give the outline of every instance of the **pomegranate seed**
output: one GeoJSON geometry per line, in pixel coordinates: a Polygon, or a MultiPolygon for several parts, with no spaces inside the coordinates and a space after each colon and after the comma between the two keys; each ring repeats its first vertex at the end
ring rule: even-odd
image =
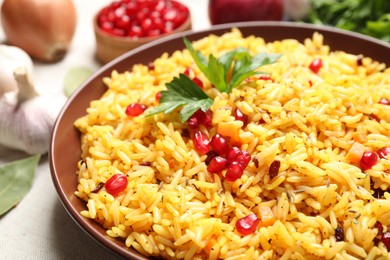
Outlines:
{"type": "Polygon", "coordinates": [[[204,87],[203,83],[199,78],[195,77],[192,79],[194,83],[200,87],[202,90],[204,87]]]}
{"type": "Polygon", "coordinates": [[[271,164],[269,168],[269,172],[270,178],[273,178],[278,175],[279,171],[280,165],[281,164],[279,160],[274,160],[271,164]]]}
{"type": "Polygon", "coordinates": [[[204,125],[206,128],[210,128],[212,125],[212,115],[213,115],[211,110],[208,110],[205,112],[200,109],[199,109],[189,118],[188,123],[190,128],[194,129],[198,128],[200,124],[204,125]]]}
{"type": "Polygon", "coordinates": [[[156,93],[156,94],[155,98],[157,102],[161,102],[160,101],[162,95],[161,92],[160,92],[156,93]]]}
{"type": "Polygon", "coordinates": [[[382,236],[383,232],[383,228],[382,224],[378,221],[374,224],[373,228],[377,228],[378,230],[378,231],[377,235],[382,236]]]}
{"type": "Polygon", "coordinates": [[[206,134],[199,130],[198,130],[194,133],[193,140],[194,146],[197,151],[202,154],[205,154],[209,152],[210,150],[210,142],[206,134]]]}
{"type": "Polygon", "coordinates": [[[390,232],[387,232],[383,233],[381,240],[384,244],[389,252],[390,250],[390,232]]]}
{"type": "Polygon", "coordinates": [[[192,71],[192,69],[190,68],[186,68],[186,71],[185,69],[184,74],[188,76],[189,77],[191,77],[192,71]]]}
{"type": "Polygon", "coordinates": [[[125,175],[121,174],[116,174],[109,178],[105,185],[106,191],[110,194],[114,196],[126,189],[128,182],[127,178],[125,175]]]}
{"type": "Polygon", "coordinates": [[[197,129],[199,126],[198,118],[196,116],[192,115],[187,121],[189,128],[193,129],[197,129]]]}
{"type": "Polygon", "coordinates": [[[260,78],[258,79],[268,81],[269,80],[273,82],[275,81],[268,75],[262,75],[258,77],[260,78]]]}
{"type": "Polygon", "coordinates": [[[231,163],[230,164],[227,169],[226,173],[225,178],[228,182],[233,182],[240,178],[243,174],[244,170],[240,164],[237,162],[235,161],[231,163]]]}
{"type": "Polygon", "coordinates": [[[390,154],[390,147],[384,147],[380,149],[377,151],[377,155],[378,154],[380,158],[385,159],[386,159],[388,154],[390,154]]]}
{"type": "Polygon", "coordinates": [[[250,153],[244,150],[241,150],[240,152],[235,159],[235,161],[236,161],[240,164],[243,169],[245,169],[251,160],[251,155],[249,154],[250,153]]]}
{"type": "Polygon", "coordinates": [[[240,219],[236,222],[236,230],[242,235],[248,235],[254,233],[260,221],[260,220],[255,214],[251,214],[247,216],[240,219]]]}
{"type": "Polygon", "coordinates": [[[322,61],[320,58],[316,58],[310,63],[309,68],[310,70],[315,73],[318,73],[322,66],[323,66],[322,61]]]}
{"type": "Polygon", "coordinates": [[[216,156],[212,158],[207,168],[207,170],[211,173],[219,173],[227,168],[228,164],[227,160],[224,158],[220,156],[216,156]]]}
{"type": "Polygon", "coordinates": [[[386,105],[390,105],[390,101],[386,98],[381,98],[379,101],[380,104],[386,105]]]}
{"type": "Polygon", "coordinates": [[[171,0],[161,0],[157,1],[145,0],[136,0],[132,1],[126,0],[120,0],[113,2],[100,10],[97,18],[98,26],[107,33],[118,36],[142,37],[147,36],[157,36],[172,31],[184,23],[189,16],[189,9],[177,1],[171,0]],[[109,29],[107,25],[104,25],[105,22],[111,22],[114,28],[109,29]],[[142,29],[140,33],[138,27],[142,29]]]}
{"type": "Polygon", "coordinates": [[[244,123],[244,126],[247,125],[248,121],[248,116],[244,114],[237,108],[236,108],[234,112],[234,116],[236,120],[241,121],[244,123]]]}
{"type": "Polygon", "coordinates": [[[362,157],[360,161],[360,168],[364,171],[368,169],[370,169],[378,162],[379,158],[378,154],[375,152],[371,151],[367,151],[365,152],[364,152],[362,157]]]}
{"type": "Polygon", "coordinates": [[[214,157],[219,156],[219,155],[216,151],[212,150],[211,149],[208,153],[207,151],[207,157],[205,161],[205,164],[208,165],[209,165],[211,161],[214,157]]]}
{"type": "Polygon", "coordinates": [[[220,155],[224,155],[229,149],[229,145],[228,141],[224,137],[219,134],[215,134],[211,139],[211,143],[210,141],[211,147],[214,151],[215,151],[220,155]]]}
{"type": "Polygon", "coordinates": [[[236,159],[238,155],[241,151],[238,147],[232,147],[228,152],[226,156],[226,158],[230,164],[231,163],[236,159]]]}
{"type": "Polygon", "coordinates": [[[130,27],[131,21],[129,16],[127,15],[123,15],[121,16],[117,19],[116,19],[115,23],[115,27],[120,28],[118,29],[123,29],[125,30],[130,27]]]}
{"type": "Polygon", "coordinates": [[[135,103],[128,105],[125,112],[128,116],[132,116],[133,117],[141,115],[146,109],[147,107],[145,105],[137,103],[135,103]]]}

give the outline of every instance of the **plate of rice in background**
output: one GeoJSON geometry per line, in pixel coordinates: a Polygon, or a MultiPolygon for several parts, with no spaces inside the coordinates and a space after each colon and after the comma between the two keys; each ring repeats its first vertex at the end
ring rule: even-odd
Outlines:
{"type": "Polygon", "coordinates": [[[218,26],[199,32],[189,32],[165,38],[131,51],[103,67],[84,83],[71,97],[59,115],[53,131],[50,154],[52,178],[62,203],[72,218],[93,238],[118,255],[130,259],[390,259],[390,233],[390,46],[386,43],[358,34],[332,28],[284,22],[253,22],[218,26]]]}

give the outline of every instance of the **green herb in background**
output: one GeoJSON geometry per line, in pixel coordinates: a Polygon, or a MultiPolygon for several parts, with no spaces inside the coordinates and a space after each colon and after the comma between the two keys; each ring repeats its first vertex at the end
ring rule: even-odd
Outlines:
{"type": "Polygon", "coordinates": [[[65,76],[63,88],[66,96],[69,97],[83,82],[84,81],[93,73],[91,69],[87,67],[79,66],[80,67],[75,67],[68,70],[65,76]]]}
{"type": "Polygon", "coordinates": [[[385,41],[390,42],[390,0],[311,0],[312,9],[308,16],[302,21],[316,24],[331,25],[343,29],[357,32],[365,34],[385,41]]]}
{"type": "Polygon", "coordinates": [[[35,174],[36,168],[40,159],[40,155],[36,155],[23,159],[19,160],[0,166],[0,216],[2,215],[18,204],[31,188],[35,174]]]}
{"type": "MultiPolygon", "coordinates": [[[[271,54],[261,53],[252,57],[246,48],[238,48],[225,54],[218,59],[211,54],[207,60],[200,52],[195,50],[188,39],[184,38],[184,42],[195,62],[201,71],[220,92],[225,92],[230,93],[234,87],[238,86],[242,81],[251,76],[264,73],[255,70],[262,66],[274,63],[278,60],[281,55],[277,54],[271,54]],[[230,76],[227,74],[231,72],[230,76]]],[[[184,74],[180,74],[179,77],[175,77],[172,82],[166,84],[167,90],[161,92],[160,105],[150,111],[149,116],[162,112],[170,113],[179,107],[183,106],[180,112],[180,118],[181,122],[185,122],[198,110],[206,111],[213,105],[213,100],[187,76],[184,74]]]]}

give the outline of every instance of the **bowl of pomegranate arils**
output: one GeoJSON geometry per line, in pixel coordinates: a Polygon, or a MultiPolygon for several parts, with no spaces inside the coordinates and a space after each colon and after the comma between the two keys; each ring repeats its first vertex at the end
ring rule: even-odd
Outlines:
{"type": "Polygon", "coordinates": [[[152,41],[171,34],[189,30],[191,29],[191,18],[189,8],[176,0],[117,0],[102,8],[94,17],[94,28],[96,40],[96,57],[101,63],[106,63],[139,46],[152,41]]]}

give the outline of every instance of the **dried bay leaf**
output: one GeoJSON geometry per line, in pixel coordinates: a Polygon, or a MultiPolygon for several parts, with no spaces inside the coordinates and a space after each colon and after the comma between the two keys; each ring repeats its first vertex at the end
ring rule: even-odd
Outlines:
{"type": "Polygon", "coordinates": [[[82,66],[78,66],[80,67],[74,67],[68,70],[68,71],[65,76],[64,83],[63,87],[65,95],[68,97],[88,78],[93,72],[90,68],[82,66]]]}
{"type": "Polygon", "coordinates": [[[0,216],[6,213],[13,207],[19,203],[28,192],[32,185],[35,174],[36,169],[41,155],[35,155],[24,159],[14,161],[4,165],[0,165],[0,216]]]}

